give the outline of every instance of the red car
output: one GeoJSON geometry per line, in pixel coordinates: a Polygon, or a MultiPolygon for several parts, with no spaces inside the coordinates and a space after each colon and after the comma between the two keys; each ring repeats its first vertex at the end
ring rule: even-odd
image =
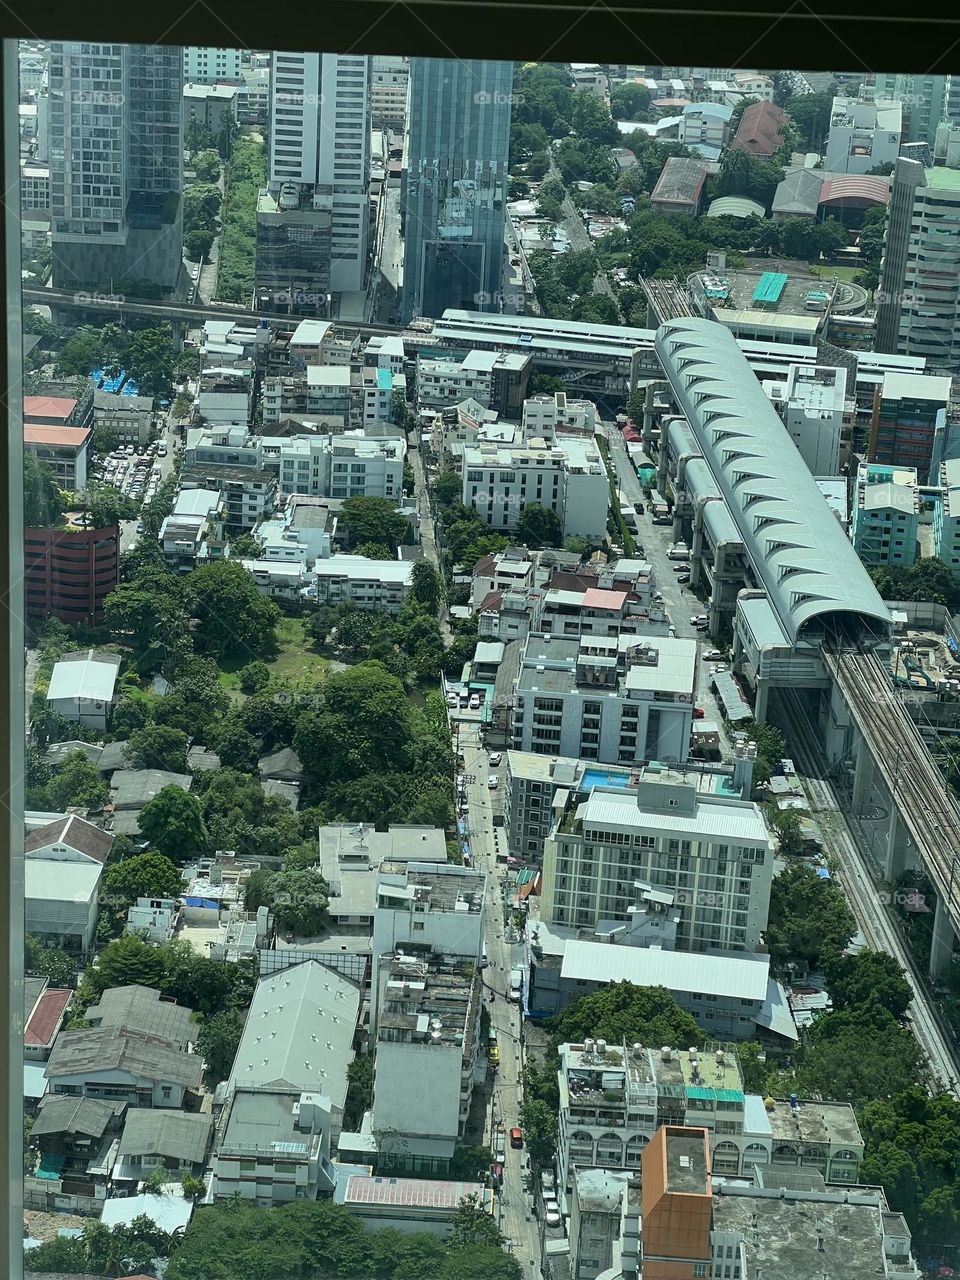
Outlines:
{"type": "Polygon", "coordinates": [[[694,707],[693,712],[693,718],[697,720],[704,718],[705,714],[703,707],[694,707]]]}

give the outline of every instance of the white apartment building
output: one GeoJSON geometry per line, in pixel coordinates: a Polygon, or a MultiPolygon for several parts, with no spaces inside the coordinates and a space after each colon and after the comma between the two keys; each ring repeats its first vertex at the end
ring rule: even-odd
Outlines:
{"type": "Polygon", "coordinates": [[[596,405],[590,400],[569,398],[565,392],[557,392],[550,395],[540,395],[528,398],[523,402],[522,419],[522,430],[524,439],[535,437],[547,439],[558,434],[577,433],[593,436],[598,428],[600,420],[596,405]]]}
{"type": "Polygon", "coordinates": [[[319,605],[349,603],[360,609],[381,610],[394,614],[399,613],[407,599],[412,585],[413,560],[378,561],[355,555],[335,555],[315,562],[307,595],[319,605]]]}
{"type": "Polygon", "coordinates": [[[614,764],[632,764],[656,760],[682,762],[687,760],[696,686],[697,642],[665,636],[637,636],[568,638],[531,634],[526,641],[515,686],[510,748],[614,764]]]}
{"type": "Polygon", "coordinates": [[[640,774],[636,786],[618,790],[596,787],[585,801],[572,805],[545,843],[541,911],[543,918],[556,924],[596,929],[601,921],[629,921],[642,895],[654,893],[663,906],[679,909],[676,950],[758,950],[767,921],[773,869],[773,847],[759,806],[736,795],[698,791],[697,784],[664,772],[640,774]]]}
{"type": "Polygon", "coordinates": [[[814,1169],[831,1183],[855,1183],[865,1148],[852,1106],[844,1103],[798,1100],[795,1108],[787,1101],[770,1101],[769,1107],[759,1096],[746,1094],[735,1049],[728,1044],[710,1044],[702,1051],[634,1045],[587,1038],[583,1043],[560,1045],[558,1158],[562,1187],[571,1187],[573,1172],[594,1168],[625,1170],[642,1177],[642,1153],[660,1126],[681,1124],[707,1130],[713,1174],[720,1176],[749,1176],[755,1166],[814,1169]]]}
{"type": "Polygon", "coordinates": [[[730,122],[733,108],[722,101],[702,101],[688,104],[684,107],[681,114],[678,137],[681,144],[693,147],[703,146],[719,150],[725,146],[729,139],[730,122]]]}
{"type": "Polygon", "coordinates": [[[951,459],[941,464],[940,475],[941,498],[934,508],[934,554],[956,573],[960,573],[960,459],[951,459]]]}
{"type": "Polygon", "coordinates": [[[903,130],[903,109],[901,103],[893,100],[864,101],[835,96],[832,106],[824,167],[828,173],[862,175],[882,164],[895,164],[899,154],[903,130]]]}
{"type": "Polygon", "coordinates": [[[557,445],[531,438],[524,446],[507,448],[484,444],[463,448],[463,505],[474,508],[493,530],[503,532],[514,529],[523,506],[534,504],[553,509],[560,519],[564,539],[577,535],[601,538],[605,533],[609,494],[607,476],[598,450],[592,441],[564,437],[557,445]]]}
{"type": "Polygon", "coordinates": [[[184,459],[184,466],[207,465],[244,467],[262,471],[264,464],[263,437],[249,434],[248,429],[240,424],[227,426],[190,428],[187,432],[184,459]]]}
{"type": "Polygon", "coordinates": [[[289,560],[310,566],[318,559],[328,559],[332,553],[332,540],[336,536],[337,518],[327,504],[293,494],[279,518],[263,521],[254,531],[254,535],[261,548],[261,558],[272,561],[289,560]]]}
{"type": "Polygon", "coordinates": [[[741,72],[733,74],[733,81],[739,92],[745,96],[767,101],[773,101],[774,91],[773,81],[770,77],[754,72],[741,72]]]}
{"type": "Polygon", "coordinates": [[[159,539],[165,563],[173,570],[186,573],[209,560],[224,555],[223,526],[224,505],[220,490],[193,488],[181,490],[177,497],[172,513],[164,519],[159,532],[159,539]]]}
{"type": "Polygon", "coordinates": [[[253,560],[244,559],[238,562],[251,576],[258,591],[268,599],[299,603],[309,580],[303,564],[288,560],[273,561],[261,559],[253,560]]]}
{"type": "Polygon", "coordinates": [[[375,496],[399,500],[401,496],[405,448],[404,441],[395,439],[368,439],[357,432],[332,436],[292,437],[283,441],[280,456],[280,491],[284,494],[303,494],[321,497],[344,498],[356,496],[375,496]]]}
{"type": "Polygon", "coordinates": [[[417,410],[451,408],[471,397],[484,408],[506,413],[520,409],[531,361],[528,355],[494,350],[472,349],[459,358],[455,353],[442,357],[417,357],[417,410]]]}
{"type": "Polygon", "coordinates": [[[287,183],[312,197],[313,210],[330,218],[329,281],[332,292],[357,293],[364,288],[369,239],[370,103],[370,59],[366,56],[281,51],[274,53],[270,111],[270,161],[268,190],[278,194],[287,183]]]}
{"type": "Polygon", "coordinates": [[[853,423],[854,404],[848,406],[846,396],[846,370],[827,366],[806,366],[791,364],[786,382],[763,382],[764,388],[813,476],[824,477],[839,475],[841,448],[846,428],[853,423]]]}
{"type": "Polygon", "coordinates": [[[364,366],[390,370],[394,374],[404,374],[406,357],[403,340],[399,333],[390,335],[374,335],[369,338],[363,352],[363,362],[364,366]]]}
{"type": "Polygon", "coordinates": [[[503,551],[483,557],[473,568],[470,599],[470,608],[476,611],[489,593],[528,589],[544,586],[558,570],[577,571],[580,561],[576,553],[552,549],[530,550],[523,546],[508,546],[503,551]]]}
{"type": "Polygon", "coordinates": [[[339,336],[331,322],[315,319],[303,319],[298,325],[286,346],[291,367],[304,368],[313,365],[349,365],[354,357],[358,340],[339,336]]]}
{"type": "Polygon", "coordinates": [[[359,402],[354,416],[359,420],[357,424],[365,428],[371,424],[392,422],[393,417],[393,397],[396,377],[401,387],[403,382],[402,375],[394,375],[389,368],[364,366],[359,372],[358,398],[359,402]]]}
{"type": "Polygon", "coordinates": [[[401,56],[373,55],[372,62],[370,93],[371,123],[373,128],[387,128],[398,132],[402,131],[406,116],[407,95],[409,78],[409,66],[407,58],[401,56]]]}
{"type": "Polygon", "coordinates": [[[253,404],[254,380],[252,368],[236,367],[221,368],[206,368],[202,371],[196,403],[196,410],[209,426],[240,424],[246,426],[251,421],[253,404]]]}
{"type": "Polygon", "coordinates": [[[22,159],[20,168],[21,206],[24,210],[41,210],[49,213],[50,205],[50,172],[49,165],[39,163],[32,159],[22,159]]]}
{"type": "Polygon", "coordinates": [[[185,83],[237,83],[241,81],[241,51],[236,49],[188,46],[183,48],[183,74],[185,83]]]}

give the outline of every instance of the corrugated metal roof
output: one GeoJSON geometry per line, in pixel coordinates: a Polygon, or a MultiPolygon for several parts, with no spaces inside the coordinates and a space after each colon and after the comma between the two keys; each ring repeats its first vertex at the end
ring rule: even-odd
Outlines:
{"type": "Polygon", "coordinates": [[[808,622],[828,614],[854,614],[870,620],[878,629],[890,627],[888,610],[732,335],[721,325],[699,318],[669,321],[658,330],[655,346],[679,406],[690,424],[731,511],[751,560],[790,639],[795,642],[808,622]]]}
{"type": "Polygon", "coordinates": [[[769,961],[767,957],[738,956],[664,951],[653,949],[571,940],[566,942],[561,969],[561,979],[575,981],[594,981],[601,983],[628,981],[640,986],[662,986],[672,991],[694,992],[763,1002],[768,992],[769,961]]]}

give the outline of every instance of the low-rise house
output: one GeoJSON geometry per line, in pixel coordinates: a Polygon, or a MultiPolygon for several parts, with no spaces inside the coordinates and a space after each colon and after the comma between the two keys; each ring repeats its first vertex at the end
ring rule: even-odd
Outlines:
{"type": "Polygon", "coordinates": [[[96,863],[102,866],[106,863],[113,843],[113,837],[91,823],[74,814],[70,814],[55,822],[47,824],[32,832],[26,837],[25,852],[28,858],[65,862],[96,863]]]}
{"type": "Polygon", "coordinates": [[[25,980],[24,999],[24,1060],[32,1062],[44,1062],[48,1057],[55,1041],[63,1025],[66,1009],[73,996],[73,990],[49,987],[47,979],[27,976],[25,980]]]}
{"type": "Polygon", "coordinates": [[[107,1151],[120,1132],[127,1109],[126,1102],[63,1096],[48,1096],[43,1101],[31,1129],[30,1140],[39,1150],[42,1156],[60,1157],[63,1162],[62,1169],[65,1173],[71,1168],[85,1172],[91,1162],[107,1151]]]}
{"type": "Polygon", "coordinates": [[[341,1204],[353,1215],[359,1218],[367,1230],[374,1231],[389,1228],[406,1234],[425,1231],[444,1237],[451,1234],[455,1213],[465,1198],[473,1198],[487,1212],[493,1213],[494,1199],[490,1188],[480,1183],[350,1175],[338,1179],[334,1197],[335,1203],[341,1204]]]}
{"type": "Polygon", "coordinates": [[[131,444],[140,447],[147,445],[151,437],[153,414],[153,401],[150,397],[137,395],[124,395],[98,390],[94,392],[94,420],[96,428],[101,428],[113,434],[119,443],[124,445],[131,444]]]}
{"type": "Polygon", "coordinates": [[[105,731],[113,702],[121,660],[119,655],[91,649],[64,655],[54,666],[47,693],[47,706],[67,719],[105,731]]]}
{"type": "Polygon", "coordinates": [[[325,560],[317,561],[312,571],[317,585],[305,589],[306,597],[320,605],[335,605],[347,602],[361,609],[380,610],[395,614],[400,612],[409,594],[413,577],[413,562],[404,560],[378,561],[355,555],[336,555],[325,560]]]}
{"type": "Polygon", "coordinates": [[[134,770],[121,769],[114,773],[111,780],[112,800],[115,811],[140,810],[157,794],[167,786],[176,786],[188,792],[193,784],[190,774],[182,774],[171,771],[154,769],[134,770]]]}
{"type": "Polygon", "coordinates": [[[294,782],[302,782],[304,775],[302,764],[298,755],[292,748],[282,748],[277,751],[263,757],[258,761],[258,770],[262,779],[275,779],[294,782]]]}
{"type": "Polygon", "coordinates": [[[170,941],[174,936],[181,914],[177,901],[173,899],[138,897],[136,903],[128,907],[125,933],[139,936],[152,943],[162,944],[170,941]]]}
{"type": "Polygon", "coordinates": [[[163,1038],[115,1027],[102,1027],[96,1029],[69,1031],[60,1036],[47,1064],[46,1073],[51,1093],[123,1100],[132,1106],[182,1109],[188,1091],[198,1089],[201,1080],[203,1064],[199,1055],[189,1054],[163,1038]]]}
{"type": "Polygon", "coordinates": [[[127,1114],[113,1172],[114,1181],[138,1183],[147,1179],[154,1170],[162,1169],[174,1179],[186,1174],[197,1176],[203,1169],[211,1139],[213,1123],[211,1114],[165,1112],[143,1109],[131,1109],[127,1114]]]}
{"type": "Polygon", "coordinates": [[[282,560],[276,561],[261,559],[256,560],[244,559],[239,562],[251,576],[258,591],[269,599],[296,602],[300,600],[305,590],[310,590],[304,585],[309,581],[304,565],[295,561],[282,560]]]}
{"type": "Polygon", "coordinates": [[[105,989],[98,1002],[87,1009],[84,1017],[91,1028],[120,1028],[164,1039],[181,1049],[196,1041],[199,1028],[191,1009],[162,998],[156,989],[136,984],[105,989]]]}
{"type": "Polygon", "coordinates": [[[28,857],[24,863],[25,886],[25,926],[27,933],[36,935],[45,945],[63,949],[85,957],[92,948],[98,913],[98,895],[103,866],[95,861],[69,861],[57,862],[50,859],[28,857]]]}
{"type": "Polygon", "coordinates": [[[187,572],[208,561],[222,557],[225,547],[223,532],[224,502],[219,489],[192,488],[181,490],[170,515],[165,518],[158,534],[166,566],[178,572],[187,572]]]}

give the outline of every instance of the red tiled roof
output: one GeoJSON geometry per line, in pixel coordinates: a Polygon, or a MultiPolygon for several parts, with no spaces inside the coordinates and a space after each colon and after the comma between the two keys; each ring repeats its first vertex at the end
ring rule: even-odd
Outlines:
{"type": "Polygon", "coordinates": [[[738,128],[733,146],[738,149],[743,149],[756,156],[771,156],[783,142],[782,129],[787,117],[780,107],[768,100],[750,104],[744,111],[738,128]]]}
{"type": "Polygon", "coordinates": [[[628,593],[621,591],[614,591],[595,588],[591,588],[585,592],[582,604],[584,608],[594,608],[621,611],[626,601],[628,593]]]}
{"type": "Polygon", "coordinates": [[[501,609],[503,601],[503,593],[498,591],[489,591],[480,604],[480,612],[496,612],[501,609]]]}
{"type": "Polygon", "coordinates": [[[91,434],[89,428],[71,427],[60,426],[54,423],[48,424],[33,423],[24,425],[24,443],[29,444],[72,446],[79,449],[88,440],[91,434]]]}
{"type": "Polygon", "coordinates": [[[23,410],[24,418],[39,417],[56,421],[65,422],[76,409],[77,401],[69,398],[42,396],[23,396],[23,410]]]}
{"type": "Polygon", "coordinates": [[[28,1046],[45,1046],[51,1044],[60,1024],[65,1009],[73,994],[72,990],[49,988],[44,991],[26,1025],[24,1033],[24,1044],[28,1046]]]}

